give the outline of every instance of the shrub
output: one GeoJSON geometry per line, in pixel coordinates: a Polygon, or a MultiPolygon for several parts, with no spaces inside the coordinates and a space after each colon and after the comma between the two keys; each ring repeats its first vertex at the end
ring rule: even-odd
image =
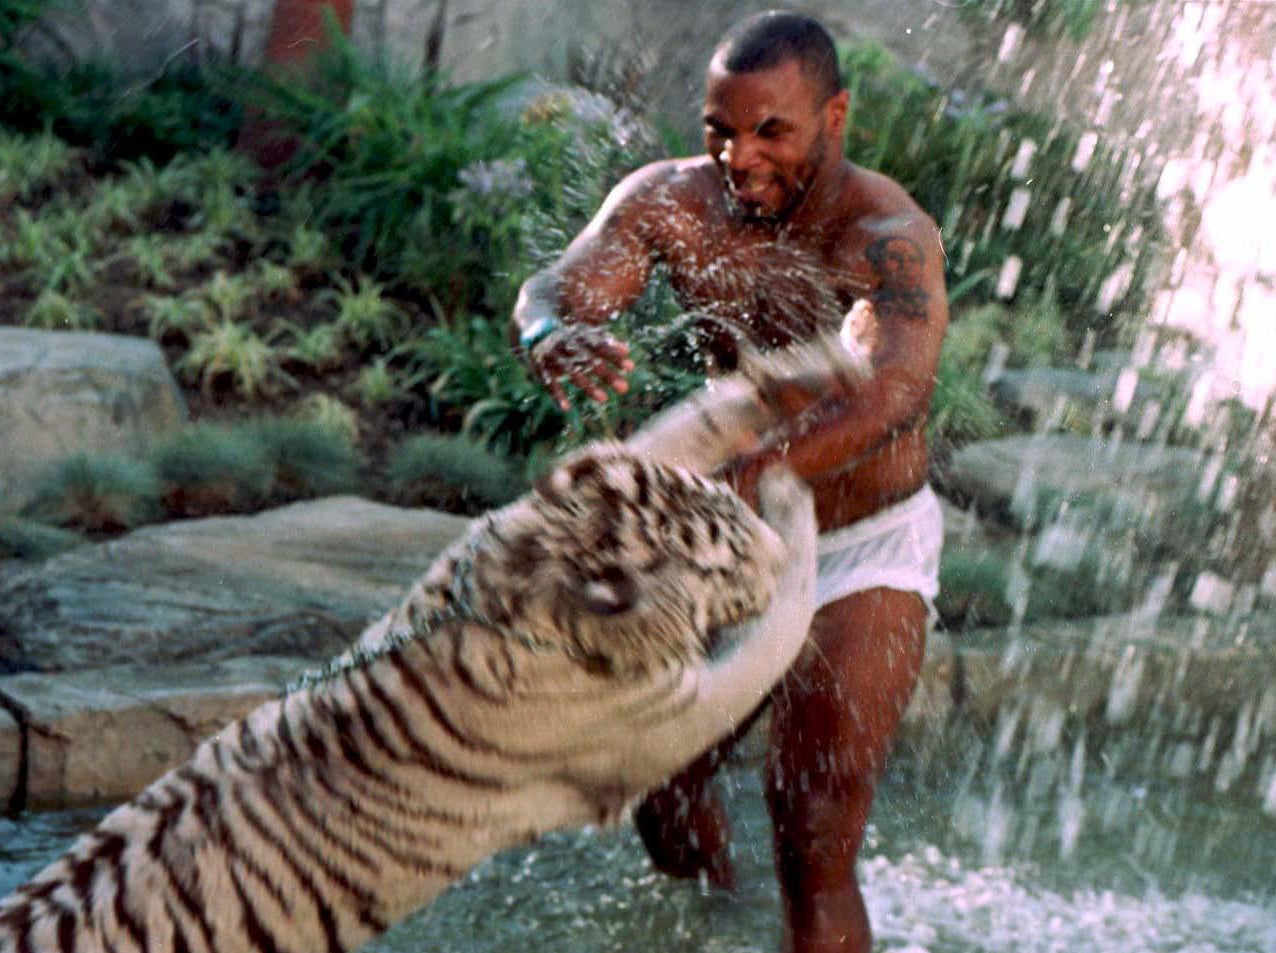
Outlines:
{"type": "Polygon", "coordinates": [[[473,513],[511,501],[526,490],[526,481],[519,467],[507,458],[494,453],[476,441],[465,437],[440,434],[423,434],[407,441],[393,450],[387,463],[387,478],[392,499],[406,506],[440,506],[449,510],[473,513]]]}
{"type": "Polygon", "coordinates": [[[43,560],[85,542],[84,537],[75,532],[42,523],[13,516],[0,516],[0,559],[43,560]]]}
{"type": "Polygon", "coordinates": [[[280,502],[354,491],[358,483],[358,474],[363,462],[348,430],[327,425],[319,420],[275,418],[259,420],[251,426],[264,449],[273,472],[272,501],[280,502]]]}
{"type": "Polygon", "coordinates": [[[197,382],[204,394],[211,394],[217,386],[226,386],[232,392],[248,399],[264,394],[284,373],[277,367],[275,350],[247,326],[225,320],[195,334],[190,349],[176,364],[176,368],[188,381],[197,382]]]}
{"type": "Polygon", "coordinates": [[[373,345],[382,349],[400,336],[405,328],[404,316],[397,306],[384,296],[384,287],[365,276],[360,276],[353,283],[338,277],[336,287],[321,293],[320,299],[333,305],[336,310],[335,325],[344,337],[356,346],[361,348],[373,345]]]}
{"type": "Polygon", "coordinates": [[[12,203],[32,200],[43,190],[50,188],[67,175],[81,160],[81,153],[46,129],[36,136],[23,136],[0,130],[0,210],[12,203]]]}
{"type": "Polygon", "coordinates": [[[331,431],[342,435],[352,443],[358,440],[361,429],[358,414],[348,405],[338,398],[326,393],[311,393],[296,405],[294,412],[299,419],[317,423],[331,431]]]}
{"type": "Polygon", "coordinates": [[[1011,422],[988,394],[980,374],[958,363],[941,359],[937,374],[927,426],[927,436],[937,461],[943,461],[956,449],[970,442],[989,439],[1006,434],[1011,430],[1011,422]]]}
{"type": "Polygon", "coordinates": [[[23,514],[46,523],[91,534],[119,533],[154,519],[159,515],[159,482],[153,468],[142,461],[123,456],[78,454],[52,466],[36,483],[32,501],[23,509],[23,514]]]}
{"type": "Polygon", "coordinates": [[[155,447],[148,457],[161,482],[163,503],[170,516],[193,517],[248,511],[260,507],[267,499],[274,481],[274,474],[268,449],[260,434],[251,428],[197,424],[174,434],[155,447]]]}
{"type": "Polygon", "coordinates": [[[98,325],[98,317],[92,308],[65,295],[58,291],[46,288],[42,290],[25,314],[22,322],[29,327],[54,330],[88,330],[98,325]]]}

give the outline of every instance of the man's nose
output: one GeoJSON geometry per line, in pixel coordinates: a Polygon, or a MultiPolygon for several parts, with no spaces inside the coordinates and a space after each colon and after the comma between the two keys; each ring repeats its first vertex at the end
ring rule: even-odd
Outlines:
{"type": "Polygon", "coordinates": [[[731,171],[746,171],[757,164],[758,154],[756,147],[740,136],[727,141],[723,148],[720,159],[731,171]]]}

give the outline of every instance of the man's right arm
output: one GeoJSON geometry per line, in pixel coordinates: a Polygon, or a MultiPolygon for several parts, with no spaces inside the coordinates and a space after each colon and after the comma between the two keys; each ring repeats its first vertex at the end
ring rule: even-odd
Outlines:
{"type": "Polygon", "coordinates": [[[582,231],[554,264],[530,277],[523,285],[513,311],[511,332],[524,350],[530,369],[565,411],[570,405],[563,383],[568,380],[593,399],[605,401],[608,389],[623,393],[627,387],[625,376],[632,368],[627,345],[613,337],[605,328],[606,323],[631,306],[645,289],[653,261],[651,238],[653,192],[659,188],[666,163],[656,163],[632,173],[613,190],[589,225],[582,231]]]}

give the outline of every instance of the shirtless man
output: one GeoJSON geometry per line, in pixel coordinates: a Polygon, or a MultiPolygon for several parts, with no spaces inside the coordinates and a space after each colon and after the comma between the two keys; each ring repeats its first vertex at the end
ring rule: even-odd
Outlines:
{"type": "MultiPolygon", "coordinates": [[[[942,517],[928,485],[924,427],[948,315],[939,230],[897,183],[845,160],[841,146],[849,105],[829,36],[816,21],[784,11],[748,18],[724,37],[708,66],[704,121],[706,156],[652,163],[626,177],[556,263],[526,281],[515,309],[513,324],[534,373],[566,409],[567,381],[595,400],[625,390],[632,365],[626,345],[607,332],[607,321],[633,304],[659,264],[687,310],[700,316],[704,345],[719,366],[729,366],[739,340],[770,347],[798,339],[819,327],[841,327],[870,350],[874,375],[852,393],[809,395],[794,422],[747,453],[729,475],[746,495],[756,474],[780,456],[812,485],[821,529],[819,609],[806,650],[775,695],[765,784],[786,915],[784,949],[798,953],[870,949],[871,933],[854,869],[877,780],[922,664],[930,601],[936,595],[942,517]]],[[[667,873],[733,884],[725,819],[710,782],[721,752],[715,750],[652,796],[637,810],[636,821],[655,865],[667,873]]]]}

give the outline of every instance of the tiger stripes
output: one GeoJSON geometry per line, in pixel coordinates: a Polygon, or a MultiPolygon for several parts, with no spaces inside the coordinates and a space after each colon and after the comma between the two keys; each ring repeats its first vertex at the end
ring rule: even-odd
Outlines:
{"type": "Polygon", "coordinates": [[[187,763],[165,774],[0,904],[0,953],[223,953],[351,951],[426,903],[490,854],[560,828],[615,821],[635,799],[670,776],[750,714],[784,672],[804,641],[813,611],[815,525],[808,490],[786,472],[769,473],[760,484],[760,518],[722,485],[700,475],[724,461],[757,429],[784,412],[775,397],[785,385],[839,387],[847,381],[845,350],[808,346],[806,352],[765,359],[670,411],[629,444],[587,448],[556,467],[529,496],[479,521],[349,654],[201,744],[187,763]],[[665,464],[662,447],[688,467],[665,464]]]}

